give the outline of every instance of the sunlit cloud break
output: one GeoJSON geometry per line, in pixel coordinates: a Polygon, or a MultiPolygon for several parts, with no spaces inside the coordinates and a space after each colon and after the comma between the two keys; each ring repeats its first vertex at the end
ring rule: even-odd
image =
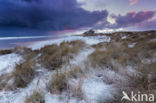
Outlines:
{"type": "Polygon", "coordinates": [[[130,4],[128,5],[132,6],[138,3],[140,1],[138,0],[129,0],[130,4]]]}

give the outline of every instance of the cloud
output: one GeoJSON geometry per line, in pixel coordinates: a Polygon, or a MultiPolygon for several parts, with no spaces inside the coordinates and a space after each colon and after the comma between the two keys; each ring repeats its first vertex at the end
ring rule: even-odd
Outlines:
{"type": "Polygon", "coordinates": [[[0,26],[3,27],[11,27],[30,28],[47,30],[55,30],[74,29],[84,27],[91,27],[93,26],[99,21],[107,18],[108,13],[106,10],[100,11],[90,12],[80,8],[80,4],[75,0],[0,0],[0,26]]]}
{"type": "Polygon", "coordinates": [[[132,6],[138,3],[140,1],[138,0],[127,0],[130,2],[130,6],[132,6]]]}
{"type": "Polygon", "coordinates": [[[119,15],[117,16],[113,15],[113,18],[117,19],[116,20],[116,25],[113,26],[118,27],[122,27],[135,26],[140,24],[144,22],[147,22],[155,16],[156,12],[154,11],[143,11],[139,12],[130,12],[123,16],[119,15]]]}
{"type": "Polygon", "coordinates": [[[147,30],[155,30],[156,28],[156,19],[152,19],[152,20],[144,22],[139,25],[142,29],[147,30]]]}
{"type": "MultiPolygon", "coordinates": [[[[98,11],[103,10],[106,8],[107,4],[109,1],[101,0],[77,0],[80,4],[81,2],[81,7],[85,9],[86,10],[91,11],[95,11],[100,10],[98,11]]],[[[112,1],[113,0],[111,0],[111,1],[112,1]]],[[[107,7],[107,9],[108,9],[108,8],[107,7]]]]}

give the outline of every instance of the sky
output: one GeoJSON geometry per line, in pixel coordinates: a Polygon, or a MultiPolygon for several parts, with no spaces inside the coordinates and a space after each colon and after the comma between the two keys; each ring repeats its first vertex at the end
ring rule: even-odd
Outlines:
{"type": "Polygon", "coordinates": [[[12,36],[19,35],[17,36],[29,35],[27,36],[36,35],[47,35],[57,33],[59,32],[64,33],[70,31],[70,32],[91,29],[91,28],[97,30],[101,31],[106,30],[152,30],[156,29],[156,10],[155,3],[156,5],[156,0],[0,0],[0,36],[12,36]]]}

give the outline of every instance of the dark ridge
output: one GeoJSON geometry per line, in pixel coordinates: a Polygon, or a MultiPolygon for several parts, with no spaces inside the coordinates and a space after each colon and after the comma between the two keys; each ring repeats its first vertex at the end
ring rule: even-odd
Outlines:
{"type": "Polygon", "coordinates": [[[14,51],[11,49],[7,49],[5,50],[0,50],[0,55],[3,55],[12,53],[14,51]]]}

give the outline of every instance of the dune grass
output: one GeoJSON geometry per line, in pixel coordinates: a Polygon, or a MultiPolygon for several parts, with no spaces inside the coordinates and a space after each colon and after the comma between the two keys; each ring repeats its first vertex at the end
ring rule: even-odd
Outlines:
{"type": "Polygon", "coordinates": [[[31,96],[27,98],[25,103],[45,103],[45,98],[43,92],[39,91],[34,91],[34,92],[31,96]]]}
{"type": "Polygon", "coordinates": [[[50,70],[54,70],[60,68],[61,68],[62,65],[69,61],[69,58],[70,60],[73,56],[73,55],[78,53],[80,49],[84,46],[85,43],[81,41],[77,40],[78,41],[66,42],[62,42],[59,46],[55,44],[46,46],[40,50],[41,55],[39,59],[39,63],[40,63],[45,67],[50,70]]]}
{"type": "Polygon", "coordinates": [[[23,63],[19,64],[16,65],[15,71],[13,71],[12,76],[14,79],[14,83],[12,84],[16,87],[21,87],[22,88],[27,86],[33,79],[35,75],[35,69],[34,71],[35,67],[34,69],[35,64],[34,61],[30,60],[23,63]]]}
{"type": "MultiPolygon", "coordinates": [[[[125,91],[129,94],[132,90],[137,93],[139,91],[142,93],[151,93],[155,94],[154,91],[156,90],[155,85],[156,87],[156,61],[153,61],[154,56],[156,52],[156,41],[153,40],[156,36],[153,32],[148,33],[144,33],[144,32],[136,34],[135,32],[133,33],[129,32],[125,33],[126,32],[123,33],[111,34],[112,41],[109,43],[100,43],[96,45],[92,46],[96,49],[89,57],[92,63],[92,66],[97,67],[101,67],[104,69],[109,68],[113,70],[120,75],[125,76],[123,77],[127,80],[125,81],[121,81],[117,82],[116,86],[122,91],[119,92],[125,91]],[[130,72],[127,67],[127,66],[131,66],[137,73],[131,73],[131,75],[127,72],[130,72]],[[133,43],[137,43],[132,48],[128,47],[128,45],[133,43]],[[122,36],[127,36],[127,38],[125,39],[121,39],[122,36]]],[[[117,98],[121,98],[120,95],[117,95],[117,98]]]]}
{"type": "Polygon", "coordinates": [[[0,50],[0,55],[2,55],[9,54],[13,52],[13,49],[7,49],[5,50],[0,50]]]}
{"type": "Polygon", "coordinates": [[[74,92],[76,91],[72,91],[72,88],[70,88],[69,80],[73,78],[74,79],[76,79],[83,75],[82,70],[79,66],[72,65],[74,66],[71,66],[70,70],[65,72],[59,72],[52,76],[52,78],[50,82],[49,83],[48,87],[50,92],[56,94],[60,94],[65,91],[69,90],[73,92],[73,93],[73,94],[77,95],[79,95],[74,93],[74,92]]]}
{"type": "Polygon", "coordinates": [[[67,81],[67,77],[66,73],[59,73],[54,76],[53,77],[51,81],[50,80],[49,89],[52,94],[53,93],[59,94],[65,90],[67,90],[68,86],[67,81]]]}

